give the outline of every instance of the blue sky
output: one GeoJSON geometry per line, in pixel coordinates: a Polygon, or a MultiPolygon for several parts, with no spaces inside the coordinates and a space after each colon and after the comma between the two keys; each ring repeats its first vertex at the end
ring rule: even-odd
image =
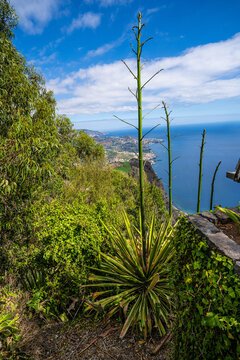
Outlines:
{"type": "MultiPolygon", "coordinates": [[[[47,88],[54,91],[58,106],[58,112],[69,116],[76,128],[86,128],[105,131],[126,126],[114,118],[114,114],[128,121],[136,121],[136,101],[127,89],[129,85],[133,90],[136,86],[134,79],[120,60],[124,59],[133,70],[136,66],[134,55],[129,44],[135,40],[131,29],[137,22],[137,13],[141,10],[146,26],[143,31],[143,38],[154,37],[143,49],[143,61],[149,59],[143,69],[143,82],[159,69],[164,69],[145,89],[143,95],[143,105],[145,113],[164,100],[172,111],[175,124],[207,122],[240,121],[240,27],[239,23],[240,1],[236,0],[190,0],[144,0],[12,0],[11,3],[15,8],[20,20],[14,42],[19,51],[25,56],[28,62],[34,64],[42,73],[46,80],[47,88]]],[[[145,118],[145,126],[151,126],[159,122],[163,113],[161,106],[145,118]]]]}

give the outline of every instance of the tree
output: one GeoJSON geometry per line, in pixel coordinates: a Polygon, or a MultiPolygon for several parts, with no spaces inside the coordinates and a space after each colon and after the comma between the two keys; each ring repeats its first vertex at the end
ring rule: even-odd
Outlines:
{"type": "Polygon", "coordinates": [[[13,36],[11,32],[15,25],[16,15],[7,1],[1,1],[0,6],[0,11],[2,32],[0,38],[0,67],[1,71],[0,84],[0,189],[1,235],[6,238],[17,237],[15,231],[24,234],[23,229],[28,227],[26,215],[32,199],[39,193],[38,189],[45,184],[47,180],[54,172],[53,161],[60,148],[58,133],[55,118],[55,107],[56,103],[52,92],[48,92],[44,86],[44,82],[40,74],[32,67],[28,66],[23,56],[17,52],[11,41],[13,36]]]}
{"type": "Polygon", "coordinates": [[[73,129],[73,125],[68,117],[64,115],[58,115],[56,119],[56,123],[58,131],[60,143],[63,144],[68,143],[72,143],[73,141],[74,136],[76,136],[77,132],[73,129]]]}
{"type": "Polygon", "coordinates": [[[1,0],[0,7],[0,36],[4,36],[10,39],[14,37],[13,29],[14,30],[18,23],[18,18],[14,11],[13,7],[10,4],[8,0],[1,0]]]}
{"type": "Polygon", "coordinates": [[[86,160],[87,158],[91,158],[95,160],[103,160],[105,156],[104,148],[102,144],[97,144],[96,141],[82,130],[80,130],[76,135],[74,138],[73,143],[75,148],[76,148],[78,155],[81,160],[86,160]]]}

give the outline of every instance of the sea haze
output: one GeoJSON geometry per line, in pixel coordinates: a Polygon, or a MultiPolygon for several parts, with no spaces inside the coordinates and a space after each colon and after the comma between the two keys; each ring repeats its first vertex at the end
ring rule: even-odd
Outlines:
{"type": "MultiPolygon", "coordinates": [[[[234,170],[240,156],[240,122],[223,123],[201,124],[191,125],[171,126],[172,148],[172,159],[179,157],[173,164],[173,199],[174,205],[184,211],[191,213],[196,213],[199,166],[200,148],[203,129],[206,129],[205,145],[203,159],[203,173],[201,203],[201,211],[205,210],[209,210],[211,186],[212,179],[214,171],[219,161],[222,161],[216,177],[214,197],[213,205],[232,206],[238,206],[240,199],[240,183],[237,183],[230,179],[226,178],[226,172],[234,170]]],[[[151,148],[158,158],[153,167],[156,173],[162,180],[167,191],[168,176],[167,171],[168,167],[167,154],[166,150],[159,144],[152,144],[151,148]]],[[[165,123],[150,133],[148,137],[160,138],[164,139],[164,146],[167,141],[165,132],[166,128],[165,123]]],[[[137,131],[130,128],[129,130],[125,130],[115,131],[107,134],[113,136],[122,136],[128,134],[133,136],[137,136],[137,131]]],[[[150,130],[146,128],[143,133],[150,130]]]]}

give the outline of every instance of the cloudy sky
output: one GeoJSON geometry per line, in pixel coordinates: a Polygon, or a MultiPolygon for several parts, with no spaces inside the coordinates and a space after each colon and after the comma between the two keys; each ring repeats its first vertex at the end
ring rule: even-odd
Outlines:
{"type": "MultiPolygon", "coordinates": [[[[114,113],[127,121],[136,119],[136,101],[127,88],[136,89],[135,81],[120,59],[123,59],[135,72],[136,60],[130,46],[134,41],[134,35],[131,29],[137,22],[138,11],[142,12],[145,25],[143,32],[143,40],[153,35],[153,40],[149,41],[143,49],[143,62],[148,60],[143,69],[143,82],[160,69],[164,69],[145,88],[143,94],[144,113],[148,112],[164,100],[172,111],[175,124],[186,123],[228,121],[240,121],[240,27],[239,23],[240,1],[236,0],[167,0],[11,0],[19,17],[19,24],[14,42],[19,51],[23,53],[28,62],[34,64],[42,73],[46,80],[47,87],[54,91],[58,106],[58,112],[68,115],[77,128],[86,128],[100,130],[110,130],[126,126],[113,117],[114,113]]],[[[163,114],[160,106],[145,119],[145,126],[156,124],[163,114]]]]}

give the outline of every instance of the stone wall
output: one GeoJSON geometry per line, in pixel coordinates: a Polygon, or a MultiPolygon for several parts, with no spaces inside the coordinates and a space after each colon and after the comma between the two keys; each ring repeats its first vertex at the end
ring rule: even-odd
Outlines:
{"type": "MultiPolygon", "coordinates": [[[[240,278],[240,246],[235,241],[231,239],[221,231],[215,226],[218,222],[222,224],[227,223],[230,219],[224,214],[219,211],[215,212],[217,213],[204,212],[200,214],[188,215],[188,220],[194,227],[200,235],[206,238],[210,248],[229,258],[233,261],[235,271],[240,278]]],[[[239,213],[238,208],[233,208],[232,210],[239,213]]]]}

